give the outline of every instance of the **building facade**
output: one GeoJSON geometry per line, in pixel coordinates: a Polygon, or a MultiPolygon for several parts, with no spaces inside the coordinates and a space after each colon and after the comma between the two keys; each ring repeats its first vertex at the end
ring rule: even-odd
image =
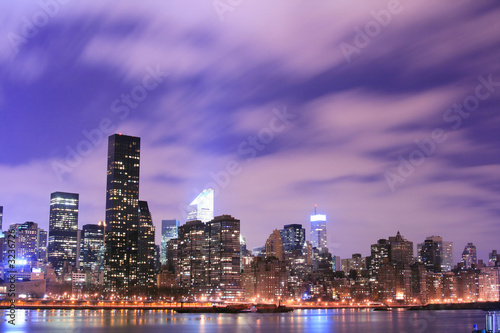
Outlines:
{"type": "Polygon", "coordinates": [[[79,246],[77,237],[79,205],[79,194],[73,193],[55,192],[51,194],[50,207],[48,250],[48,262],[51,263],[57,274],[60,274],[65,266],[69,269],[76,266],[77,247],[79,246]]]}
{"type": "Polygon", "coordinates": [[[166,265],[168,261],[167,250],[167,244],[169,240],[173,239],[178,238],[178,230],[180,223],[178,220],[162,220],[161,229],[161,242],[160,257],[160,261],[162,265],[166,265]]]}
{"type": "Polygon", "coordinates": [[[310,238],[313,248],[317,248],[321,252],[328,252],[327,245],[327,236],[326,219],[326,215],[316,213],[316,205],[315,207],[315,214],[310,216],[310,224],[311,228],[310,233],[310,238]]]}
{"type": "Polygon", "coordinates": [[[137,263],[138,247],[139,201],[140,140],[141,138],[123,135],[115,134],[109,137],[108,147],[106,206],[106,266],[105,285],[107,293],[124,295],[129,293],[129,289],[138,284],[138,267],[137,263]]]}
{"type": "Polygon", "coordinates": [[[214,190],[211,188],[203,190],[191,203],[190,206],[190,210],[188,214],[187,219],[189,221],[195,220],[199,220],[206,223],[210,221],[214,218],[214,190]]]}

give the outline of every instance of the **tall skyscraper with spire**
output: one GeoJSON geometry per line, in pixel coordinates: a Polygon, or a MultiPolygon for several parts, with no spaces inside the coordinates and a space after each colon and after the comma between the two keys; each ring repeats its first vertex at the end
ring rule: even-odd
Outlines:
{"type": "Polygon", "coordinates": [[[199,220],[206,223],[214,219],[214,190],[211,188],[203,190],[191,203],[190,206],[190,210],[187,217],[187,221],[199,220]]]}
{"type": "Polygon", "coordinates": [[[109,136],[108,147],[106,206],[106,265],[105,286],[107,292],[122,295],[128,294],[131,287],[136,286],[138,281],[139,197],[140,144],[140,138],[118,134],[109,136]]]}
{"type": "Polygon", "coordinates": [[[48,249],[48,259],[57,273],[61,273],[65,264],[68,266],[76,266],[77,244],[78,216],[79,208],[79,194],[73,193],[55,192],[51,194],[50,205],[49,232],[48,249]]]}
{"type": "Polygon", "coordinates": [[[326,219],[326,215],[317,213],[317,205],[315,205],[314,214],[310,216],[310,221],[311,225],[310,236],[312,246],[320,252],[328,252],[327,245],[327,238],[326,219]]]}

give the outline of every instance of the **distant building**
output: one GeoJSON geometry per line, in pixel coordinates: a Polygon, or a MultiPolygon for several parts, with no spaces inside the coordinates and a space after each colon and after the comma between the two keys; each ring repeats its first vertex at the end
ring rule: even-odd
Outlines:
{"type": "Polygon", "coordinates": [[[371,254],[369,264],[369,271],[372,276],[377,276],[380,268],[384,263],[389,263],[390,259],[391,250],[389,242],[385,239],[379,239],[376,244],[371,245],[371,254]]]}
{"type": "Polygon", "coordinates": [[[211,221],[214,217],[214,190],[211,188],[203,190],[191,203],[190,206],[190,210],[187,217],[187,221],[199,220],[203,222],[207,222],[211,221]]]}
{"type": "Polygon", "coordinates": [[[284,249],[282,239],[279,230],[275,229],[271,235],[269,237],[266,242],[265,248],[266,250],[266,259],[273,257],[281,261],[285,260],[284,259],[284,249]]]}
{"type": "Polygon", "coordinates": [[[139,284],[141,287],[152,288],[156,285],[155,264],[155,229],[153,223],[151,214],[148,205],[146,201],[139,201],[139,217],[138,261],[137,259],[138,267],[138,274],[139,284]]]}
{"type": "Polygon", "coordinates": [[[0,233],[3,229],[2,230],[3,223],[3,206],[0,206],[0,233]]]}
{"type": "Polygon", "coordinates": [[[65,265],[75,267],[76,265],[77,248],[79,245],[77,241],[79,202],[79,194],[73,193],[55,192],[51,194],[50,207],[48,251],[48,260],[57,273],[61,273],[62,269],[65,265]]]}
{"type": "Polygon", "coordinates": [[[420,255],[420,260],[425,266],[428,271],[435,272],[441,272],[441,256],[440,243],[435,241],[436,240],[428,237],[423,243],[419,245],[420,255]]]}
{"type": "Polygon", "coordinates": [[[352,258],[346,259],[342,259],[341,261],[342,265],[342,269],[346,274],[350,274],[351,271],[355,271],[358,273],[357,274],[361,275],[362,271],[367,269],[366,268],[366,258],[362,257],[362,255],[358,253],[352,255],[352,258]]]}
{"type": "Polygon", "coordinates": [[[174,219],[175,220],[162,220],[161,229],[161,242],[160,257],[160,261],[162,265],[166,265],[168,260],[167,255],[167,242],[172,239],[178,238],[178,230],[180,223],[179,221],[174,219]]]}
{"type": "Polygon", "coordinates": [[[314,215],[311,215],[310,220],[311,225],[310,236],[311,241],[313,248],[317,248],[321,252],[328,252],[327,245],[327,236],[326,219],[326,215],[321,214],[317,214],[316,211],[317,205],[315,205],[315,211],[314,215]]]}
{"type": "Polygon", "coordinates": [[[298,251],[302,253],[305,242],[305,230],[301,224],[290,224],[283,227],[285,228],[280,230],[280,233],[282,240],[285,253],[290,253],[293,251],[298,251]]]}
{"type": "Polygon", "coordinates": [[[497,251],[498,250],[493,250],[489,255],[488,266],[493,267],[498,266],[498,264],[500,261],[500,256],[497,251]]]}
{"type": "Polygon", "coordinates": [[[472,268],[477,266],[477,261],[476,246],[472,243],[467,243],[462,254],[462,258],[463,268],[466,269],[472,268]]]}
{"type": "Polygon", "coordinates": [[[413,260],[413,242],[407,240],[401,235],[398,230],[396,237],[389,237],[388,242],[390,246],[390,259],[391,263],[397,264],[401,264],[410,265],[413,260]]]}
{"type": "Polygon", "coordinates": [[[38,224],[30,221],[20,224],[15,224],[11,225],[9,229],[13,229],[16,231],[15,240],[15,259],[20,261],[24,260],[31,263],[35,262],[39,259],[40,255],[44,253],[44,248],[40,249],[40,244],[44,245],[43,244],[43,238],[45,235],[45,245],[46,243],[46,231],[38,227],[38,224]]]}

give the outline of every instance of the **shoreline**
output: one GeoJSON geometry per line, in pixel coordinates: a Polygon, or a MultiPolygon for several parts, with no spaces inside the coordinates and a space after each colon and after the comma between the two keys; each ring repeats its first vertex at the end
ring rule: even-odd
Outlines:
{"type": "MultiPolygon", "coordinates": [[[[170,310],[174,311],[180,309],[190,309],[209,310],[213,309],[213,305],[207,305],[203,306],[191,304],[176,305],[158,304],[149,304],[145,303],[141,304],[87,304],[79,304],[75,303],[67,304],[54,304],[54,302],[49,302],[52,304],[28,304],[33,302],[22,301],[15,305],[15,309],[24,310],[170,310]]],[[[333,305],[329,306],[307,306],[287,305],[287,307],[296,310],[305,309],[303,310],[328,309],[348,309],[367,310],[390,311],[404,310],[413,311],[459,310],[480,310],[487,311],[500,310],[500,302],[480,302],[476,303],[457,303],[429,304],[421,306],[403,305],[393,306],[389,307],[385,306],[337,306],[333,305]]],[[[6,310],[11,308],[10,302],[2,301],[0,304],[0,309],[6,310]]]]}

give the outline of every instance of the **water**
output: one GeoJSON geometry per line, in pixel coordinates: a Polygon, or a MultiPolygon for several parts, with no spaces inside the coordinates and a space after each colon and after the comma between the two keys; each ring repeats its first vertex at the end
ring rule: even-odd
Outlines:
{"type": "Polygon", "coordinates": [[[3,314],[0,320],[0,332],[80,333],[107,332],[133,333],[190,332],[210,333],[245,332],[251,333],[270,332],[336,332],[403,333],[426,332],[472,332],[475,323],[484,329],[485,312],[476,310],[446,311],[379,311],[343,309],[333,310],[296,310],[292,313],[272,314],[180,314],[164,310],[16,310],[15,326],[8,324],[6,320],[7,311],[2,310],[3,314]]]}

